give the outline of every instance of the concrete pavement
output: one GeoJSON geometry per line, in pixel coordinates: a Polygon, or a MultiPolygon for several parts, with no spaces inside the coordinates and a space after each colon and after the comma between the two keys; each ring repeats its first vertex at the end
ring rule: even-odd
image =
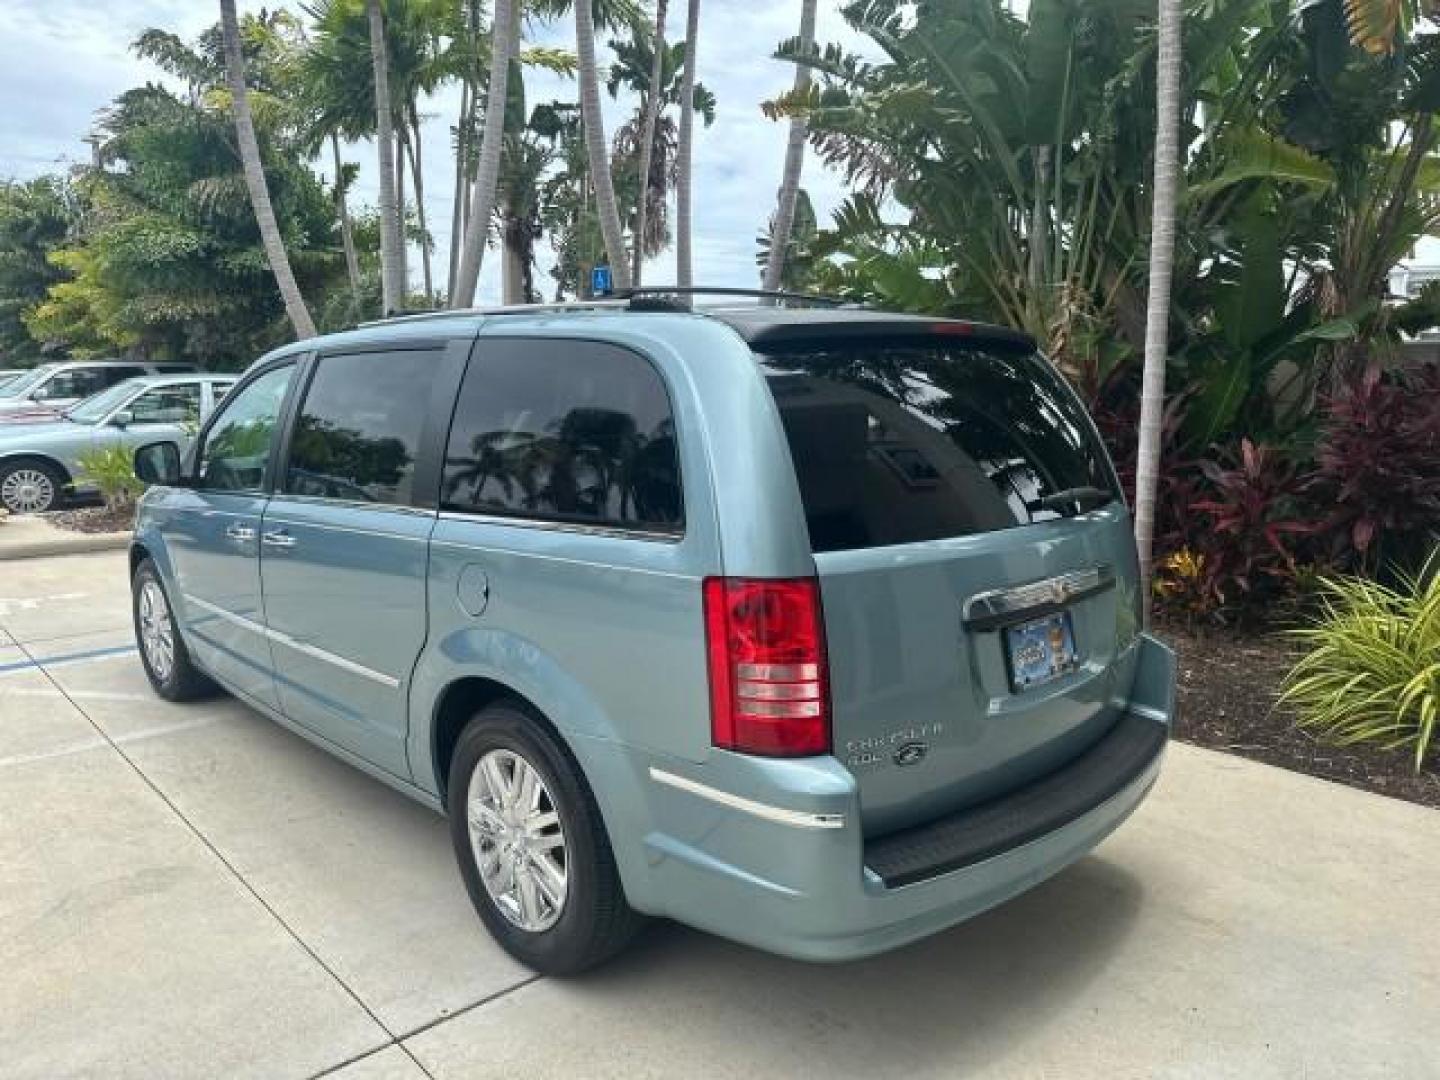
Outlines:
{"type": "Polygon", "coordinates": [[[13,515],[0,522],[0,565],[9,560],[120,550],[129,546],[130,532],[84,533],[59,528],[43,515],[13,515]]]}
{"type": "Polygon", "coordinates": [[[1440,893],[1440,813],[1190,747],[1175,746],[1153,798],[1091,857],[1031,893],[961,927],[885,957],[840,967],[807,966],[767,956],[673,925],[658,925],[619,962],[579,980],[537,979],[495,948],[469,909],[440,819],[226,699],[173,707],[150,695],[131,646],[123,553],[0,563],[0,1077],[305,1077],[381,1078],[551,1076],[1407,1077],[1440,1077],[1432,1035],[1440,1010],[1440,937],[1434,933],[1434,897],[1440,893]]]}

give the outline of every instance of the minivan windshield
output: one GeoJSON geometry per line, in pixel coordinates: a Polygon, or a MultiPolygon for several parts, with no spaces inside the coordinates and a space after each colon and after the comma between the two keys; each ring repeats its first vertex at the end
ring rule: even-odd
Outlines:
{"type": "Polygon", "coordinates": [[[866,548],[966,536],[1050,520],[1119,499],[1118,483],[1093,426],[1074,394],[1045,360],[1028,348],[983,341],[927,343],[918,344],[857,342],[758,357],[788,436],[814,552],[866,548]]]}
{"type": "Polygon", "coordinates": [[[57,365],[51,364],[37,367],[22,375],[0,388],[0,398],[18,397],[39,383],[54,370],[57,365]]]}

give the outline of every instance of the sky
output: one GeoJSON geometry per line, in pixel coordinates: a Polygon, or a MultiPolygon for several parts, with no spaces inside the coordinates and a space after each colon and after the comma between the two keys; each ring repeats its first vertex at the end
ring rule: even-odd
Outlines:
{"type": "MultiPolygon", "coordinates": [[[[98,111],[125,90],[148,81],[164,81],[159,70],[135,57],[129,46],[148,27],[164,28],[191,40],[218,18],[219,5],[207,0],[5,0],[0,6],[0,176],[26,178],[89,161],[86,139],[98,111]]],[[[708,130],[697,122],[693,172],[695,280],[697,284],[757,287],[756,240],[773,208],[784,156],[786,128],[763,117],[759,104],[790,87],[795,69],[771,58],[776,44],[798,32],[800,0],[703,0],[701,14],[698,78],[718,97],[717,121],[708,130]]],[[[460,101],[457,87],[424,102],[426,212],[439,249],[434,256],[437,279],[445,278],[454,180],[449,131],[460,101]]],[[[842,179],[808,158],[802,182],[823,222],[846,194],[842,179]]],[[[866,43],[850,31],[838,14],[839,0],[820,0],[816,40],[863,50],[866,43]]],[[[354,197],[361,203],[377,201],[374,143],[348,146],[344,156],[361,167],[354,197]]],[[[576,98],[575,82],[532,70],[526,75],[529,102],[576,98]]],[[[530,42],[574,48],[573,24],[569,20],[528,29],[530,42]]],[[[499,259],[493,248],[485,257],[477,302],[499,301],[499,259]]],[[[673,247],[647,263],[645,278],[651,284],[675,281],[673,247]]],[[[603,90],[607,137],[635,104],[633,97],[613,102],[603,90]]],[[[548,294],[553,288],[548,241],[541,239],[536,284],[548,294]]],[[[685,0],[671,0],[666,39],[684,36],[685,0]]],[[[282,7],[301,13],[297,0],[268,4],[239,0],[240,12],[282,7]]],[[[411,282],[419,287],[419,253],[411,251],[411,282]]],[[[316,161],[316,170],[330,179],[329,156],[316,161]]],[[[601,63],[610,55],[602,46],[601,63]]]]}

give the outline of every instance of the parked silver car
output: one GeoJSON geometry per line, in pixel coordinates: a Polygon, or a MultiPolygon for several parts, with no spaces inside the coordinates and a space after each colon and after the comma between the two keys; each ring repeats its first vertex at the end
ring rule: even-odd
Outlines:
{"type": "Polygon", "coordinates": [[[235,375],[154,375],[131,379],[98,393],[53,419],[0,424],[0,505],[13,513],[40,512],[53,508],[68,489],[81,494],[87,490],[78,459],[90,451],[118,445],[129,449],[158,438],[175,439],[183,446],[236,380],[235,375]]]}
{"type": "Polygon", "coordinates": [[[24,369],[0,369],[0,391],[3,391],[4,387],[11,384],[16,380],[28,372],[24,369]]]}
{"type": "Polygon", "coordinates": [[[195,365],[187,363],[105,360],[48,363],[41,365],[0,386],[0,420],[31,415],[53,416],[104,390],[132,378],[148,375],[190,374],[196,371],[195,365]]]}

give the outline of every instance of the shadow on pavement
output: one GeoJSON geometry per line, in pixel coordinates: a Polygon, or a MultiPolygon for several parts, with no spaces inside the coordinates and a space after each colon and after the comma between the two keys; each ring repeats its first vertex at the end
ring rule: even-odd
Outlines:
{"type": "Polygon", "coordinates": [[[1009,1056],[1029,1039],[1041,1039],[1047,1020],[1069,1011],[1087,1011],[1086,989],[1104,972],[1140,912],[1145,890],[1140,880],[1115,863],[1093,855],[1027,893],[950,930],[883,956],[846,964],[814,965],[778,958],[669,923],[658,923],[627,953],[602,970],[570,984],[574,995],[609,1011],[624,997],[636,1023],[646,1022],[640,1012],[654,1008],[656,1022],[682,1022],[700,1045],[746,1040],[747,1031],[763,1039],[778,1037],[782,1025],[793,1050],[802,1050],[813,1074],[854,1074],[864,1065],[890,1072],[976,1066],[1009,1056]]]}

